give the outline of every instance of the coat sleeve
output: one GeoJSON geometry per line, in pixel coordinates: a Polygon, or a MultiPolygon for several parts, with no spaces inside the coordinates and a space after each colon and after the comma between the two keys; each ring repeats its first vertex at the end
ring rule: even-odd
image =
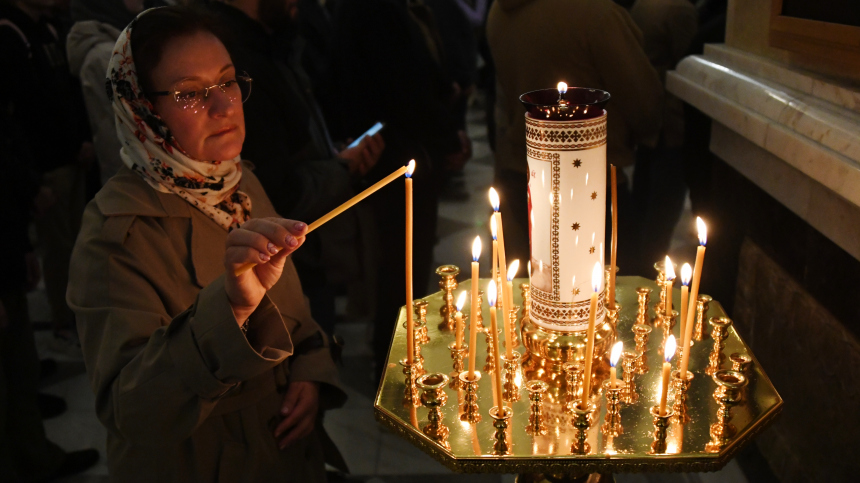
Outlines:
{"type": "Polygon", "coordinates": [[[185,440],[205,420],[220,399],[246,381],[284,362],[293,352],[292,341],[277,307],[266,296],[248,322],[256,328],[246,338],[238,326],[228,301],[222,276],[200,290],[194,302],[183,311],[169,309],[177,301],[176,288],[185,270],[158,220],[176,220],[130,216],[103,217],[92,203],[87,209],[82,230],[72,256],[68,302],[75,313],[88,372],[96,398],[98,416],[108,430],[127,440],[142,444],[185,440]]]}

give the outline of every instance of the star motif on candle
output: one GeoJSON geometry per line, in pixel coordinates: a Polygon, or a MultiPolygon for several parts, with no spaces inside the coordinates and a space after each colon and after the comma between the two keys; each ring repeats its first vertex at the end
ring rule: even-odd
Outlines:
{"type": "Polygon", "coordinates": [[[595,190],[591,195],[591,199],[594,200],[596,200],[597,196],[597,192],[595,190]]]}
{"type": "Polygon", "coordinates": [[[578,288],[574,288],[573,291],[573,295],[575,296],[580,294],[580,289],[578,288]]]}
{"type": "Polygon", "coordinates": [[[571,226],[574,231],[576,231],[580,228],[580,224],[577,222],[576,222],[571,225],[571,226]]]}
{"type": "Polygon", "coordinates": [[[589,250],[589,254],[593,254],[595,252],[595,248],[593,245],[589,250]]]}
{"type": "Polygon", "coordinates": [[[573,166],[576,168],[577,168],[581,167],[582,163],[583,162],[579,159],[575,159],[573,162],[573,166]]]}

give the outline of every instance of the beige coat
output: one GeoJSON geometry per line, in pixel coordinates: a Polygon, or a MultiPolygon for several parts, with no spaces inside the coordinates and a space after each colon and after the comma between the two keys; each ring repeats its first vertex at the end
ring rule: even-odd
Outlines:
{"type": "MultiPolygon", "coordinates": [[[[323,335],[309,313],[295,269],[289,258],[279,281],[269,292],[250,319],[247,338],[238,327],[225,293],[223,259],[227,232],[181,198],[156,191],[125,167],[89,203],[72,259],[68,301],[75,312],[87,370],[97,401],[97,415],[108,430],[108,464],[113,481],[168,482],[325,481],[320,429],[285,451],[279,451],[272,433],[280,420],[278,413],[288,381],[320,381],[320,408],[340,406],[346,397],[337,386],[337,372],[323,335]]],[[[257,179],[246,166],[240,188],[251,196],[254,217],[277,216],[257,179]]]]}
{"type": "Polygon", "coordinates": [[[498,88],[496,106],[497,139],[496,156],[496,169],[527,172],[524,110],[518,96],[528,91],[555,87],[560,80],[571,86],[598,88],[610,92],[612,98],[608,105],[608,162],[624,167],[633,163],[633,147],[638,143],[654,146],[660,127],[659,105],[663,89],[656,73],[642,49],[642,35],[626,11],[611,0],[497,0],[490,10],[487,23],[487,35],[496,68],[498,88]]]}

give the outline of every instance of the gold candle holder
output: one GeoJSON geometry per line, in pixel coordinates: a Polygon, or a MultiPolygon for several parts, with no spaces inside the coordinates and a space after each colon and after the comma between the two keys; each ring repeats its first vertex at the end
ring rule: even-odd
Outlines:
{"type": "Polygon", "coordinates": [[[530,285],[524,283],[519,285],[521,292],[522,299],[523,303],[523,315],[520,323],[524,326],[529,319],[530,309],[530,285]]]}
{"type": "Polygon", "coordinates": [[[717,413],[717,422],[711,425],[710,430],[711,440],[705,445],[705,451],[711,453],[718,452],[729,443],[736,433],[736,428],[731,422],[731,409],[742,401],[742,391],[748,383],[747,378],[739,372],[730,370],[722,370],[716,372],[712,377],[718,386],[713,395],[719,406],[717,413]]]}
{"type": "Polygon", "coordinates": [[[486,330],[483,324],[482,309],[483,297],[484,293],[481,289],[478,292],[477,314],[476,323],[476,329],[480,331],[486,330]]]}
{"type": "Polygon", "coordinates": [[[637,313],[636,324],[650,324],[651,322],[648,312],[649,312],[650,296],[652,289],[645,287],[636,287],[638,306],[637,313]]]}
{"type": "Polygon", "coordinates": [[[415,322],[415,339],[418,344],[427,344],[430,340],[427,325],[427,312],[429,304],[427,300],[420,300],[415,303],[415,311],[417,318],[415,322]]]}
{"type": "Polygon", "coordinates": [[[501,409],[495,405],[489,410],[490,415],[493,419],[493,425],[496,429],[494,435],[494,454],[499,455],[506,455],[510,453],[510,446],[507,437],[507,428],[512,415],[512,411],[510,407],[504,406],[501,409]]]}
{"type": "Polygon", "coordinates": [[[420,399],[422,404],[429,409],[428,416],[428,423],[422,429],[423,433],[444,447],[451,448],[447,440],[449,433],[449,429],[442,422],[443,415],[440,407],[446,403],[447,396],[443,389],[448,383],[448,376],[440,373],[433,373],[424,375],[418,378],[416,382],[417,387],[423,391],[420,399]]]}
{"type": "Polygon", "coordinates": [[[520,387],[517,382],[520,369],[520,361],[521,357],[520,353],[513,350],[509,360],[505,354],[500,356],[504,368],[503,379],[503,400],[506,402],[515,402],[521,400],[520,391],[520,387]]]}
{"type": "Polygon", "coordinates": [[[593,416],[596,410],[596,406],[592,403],[587,403],[583,409],[581,400],[573,405],[573,412],[572,423],[575,430],[575,435],[571,450],[572,454],[586,454],[590,452],[590,446],[587,441],[588,432],[593,420],[593,416]]]}
{"type": "Polygon", "coordinates": [[[702,341],[704,337],[704,321],[708,311],[709,311],[709,303],[713,300],[711,296],[702,294],[697,297],[697,306],[696,323],[691,342],[691,346],[693,340],[698,341],[702,341]]]}
{"type": "Polygon", "coordinates": [[[633,324],[632,330],[634,333],[635,345],[636,345],[635,349],[639,356],[636,366],[636,374],[643,374],[647,373],[649,369],[647,363],[646,347],[652,328],[650,325],[633,324]]]}
{"type": "Polygon", "coordinates": [[[656,279],[656,283],[660,289],[659,298],[659,303],[654,307],[655,315],[653,322],[654,327],[658,327],[662,324],[664,315],[668,289],[669,285],[665,277],[665,261],[659,261],[654,264],[654,268],[657,270],[658,274],[656,279]]]}
{"type": "Polygon", "coordinates": [[[621,304],[616,303],[614,309],[610,308],[607,305],[606,312],[606,320],[613,328],[617,328],[618,320],[620,314],[622,309],[621,304]]]}
{"type": "Polygon", "coordinates": [[[636,403],[639,398],[635,385],[635,376],[637,365],[640,355],[639,351],[625,351],[622,355],[622,366],[624,371],[623,375],[624,385],[624,391],[622,391],[621,398],[622,402],[631,405],[636,403]]]}
{"type": "Polygon", "coordinates": [[[664,312],[662,325],[663,329],[663,342],[661,345],[661,356],[662,354],[662,348],[665,344],[665,342],[669,335],[672,334],[674,328],[677,322],[680,313],[676,310],[672,310],[670,315],[664,312]]]}
{"type": "Polygon", "coordinates": [[[453,342],[448,345],[453,362],[452,371],[450,374],[450,387],[453,389],[459,389],[462,387],[460,375],[464,370],[464,358],[468,351],[468,347],[466,344],[462,344],[460,349],[456,349],[456,342],[453,342]]]}
{"type": "Polygon", "coordinates": [[[676,370],[671,373],[671,383],[674,390],[674,402],[672,408],[674,415],[673,419],[681,424],[687,424],[691,421],[688,411],[688,391],[695,374],[686,370],[686,377],[682,378],[679,370],[676,370]]]}
{"type": "Polygon", "coordinates": [[[674,412],[670,409],[667,409],[666,414],[662,415],[661,416],[659,406],[653,406],[650,411],[653,418],[654,430],[654,439],[651,445],[651,454],[661,454],[666,453],[667,447],[667,443],[666,439],[667,435],[667,429],[674,412]]]}
{"type": "Polygon", "coordinates": [[[529,392],[529,397],[531,404],[530,409],[529,422],[526,428],[526,432],[532,436],[543,435],[547,434],[547,428],[544,419],[542,408],[542,396],[547,390],[549,386],[546,382],[538,380],[531,380],[526,383],[526,387],[529,392]]]}
{"type": "Polygon", "coordinates": [[[604,419],[604,423],[601,428],[602,433],[607,436],[614,437],[623,433],[623,428],[621,423],[620,406],[620,402],[622,395],[625,391],[625,386],[623,381],[617,381],[614,387],[610,386],[612,382],[610,379],[603,382],[603,387],[606,398],[606,414],[604,419]]]}
{"type": "Polygon", "coordinates": [[[489,327],[485,327],[484,331],[485,335],[487,351],[485,362],[484,371],[485,373],[492,374],[495,370],[495,355],[494,351],[495,345],[499,339],[499,335],[501,334],[502,328],[497,328],[497,333],[493,334],[489,327]]]}
{"type": "Polygon", "coordinates": [[[584,376],[584,364],[579,362],[564,363],[562,367],[565,375],[566,387],[566,401],[563,406],[563,411],[573,415],[573,407],[581,397],[582,387],[584,376]]]}
{"type": "Polygon", "coordinates": [[[729,357],[732,364],[732,370],[740,373],[746,376],[750,368],[752,363],[752,359],[749,355],[741,353],[732,353],[729,357]]]}
{"type": "Polygon", "coordinates": [[[414,370],[414,364],[409,364],[405,358],[398,361],[403,368],[403,374],[405,375],[403,405],[406,406],[412,406],[416,407],[420,406],[420,397],[417,389],[415,383],[417,377],[414,370]]]}
{"type": "Polygon", "coordinates": [[[520,306],[516,305],[512,305],[511,309],[509,310],[508,317],[509,322],[507,326],[510,332],[507,334],[506,343],[508,342],[512,345],[511,348],[516,349],[519,345],[519,341],[517,333],[517,329],[516,325],[518,312],[519,312],[520,306]]]}
{"type": "Polygon", "coordinates": [[[711,335],[714,340],[714,346],[709,358],[709,364],[705,371],[706,374],[712,376],[719,371],[725,356],[724,357],[723,351],[725,347],[725,341],[728,336],[728,329],[732,324],[732,320],[727,317],[713,317],[708,321],[712,327],[711,335]]]}
{"type": "Polygon", "coordinates": [[[443,292],[443,303],[440,309],[440,314],[444,320],[439,327],[442,330],[454,330],[455,326],[455,320],[454,315],[456,310],[455,305],[454,291],[459,286],[456,278],[460,271],[459,267],[452,265],[443,265],[437,268],[436,272],[441,278],[439,285],[443,292]]]}
{"type": "MultiPolygon", "coordinates": [[[[610,264],[604,266],[605,287],[607,287],[607,293],[606,291],[607,298],[605,304],[607,308],[614,304],[611,302],[614,302],[617,306],[617,301],[610,301],[608,298],[609,294],[608,287],[610,286],[611,268],[610,264]]],[[[616,276],[620,269],[620,267],[616,266],[615,269],[616,276]]],[[[616,299],[617,297],[617,289],[616,291],[616,299]]]]}
{"type": "Polygon", "coordinates": [[[481,416],[479,412],[478,399],[478,383],[481,378],[481,373],[476,370],[474,379],[470,380],[468,371],[460,373],[459,377],[461,384],[465,389],[465,394],[460,420],[471,423],[476,423],[481,420],[481,416]]]}

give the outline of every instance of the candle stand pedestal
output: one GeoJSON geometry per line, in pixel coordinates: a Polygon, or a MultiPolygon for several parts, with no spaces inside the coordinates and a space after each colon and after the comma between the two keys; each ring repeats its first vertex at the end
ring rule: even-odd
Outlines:
{"type": "Polygon", "coordinates": [[[442,325],[439,326],[444,330],[451,331],[455,330],[455,321],[454,317],[455,311],[455,302],[454,291],[458,286],[458,282],[456,278],[460,271],[459,267],[452,265],[443,265],[437,268],[436,272],[441,278],[439,285],[443,292],[444,296],[444,304],[441,305],[439,312],[442,318],[442,325]]]}
{"type": "Polygon", "coordinates": [[[459,376],[464,371],[464,358],[468,351],[468,347],[466,344],[462,344],[460,349],[456,349],[456,342],[452,342],[449,346],[449,348],[453,362],[452,371],[450,374],[450,381],[451,379],[450,387],[453,389],[459,389],[463,387],[459,376]]]}
{"type": "Polygon", "coordinates": [[[696,322],[691,341],[702,341],[705,335],[704,330],[704,320],[706,320],[709,309],[709,304],[713,299],[708,295],[699,295],[697,301],[697,307],[696,322]]]}
{"type": "Polygon", "coordinates": [[[671,372],[671,381],[674,391],[674,401],[672,409],[675,415],[673,419],[681,424],[686,424],[690,422],[690,417],[688,411],[688,398],[687,394],[694,376],[692,372],[686,370],[686,377],[682,378],[679,370],[671,372]]]}
{"type": "Polygon", "coordinates": [[[611,381],[608,380],[603,382],[603,390],[606,397],[606,414],[604,419],[604,423],[601,428],[601,432],[608,437],[614,437],[622,434],[623,428],[621,423],[620,406],[621,396],[625,389],[623,381],[616,381],[615,387],[610,387],[611,381]]]}
{"type": "Polygon", "coordinates": [[[731,423],[732,416],[731,412],[733,407],[739,404],[743,400],[742,391],[749,381],[738,371],[725,370],[716,372],[713,376],[713,380],[718,384],[713,396],[719,405],[717,413],[717,422],[710,426],[710,432],[711,440],[705,445],[705,451],[715,453],[727,446],[731,439],[737,435],[737,427],[731,423]]]}
{"type": "Polygon", "coordinates": [[[462,411],[459,417],[461,421],[472,423],[477,423],[481,421],[481,416],[479,412],[478,399],[478,383],[481,378],[481,373],[476,371],[473,379],[469,380],[469,372],[462,372],[459,377],[461,384],[465,389],[464,401],[462,411]]]}
{"type": "Polygon", "coordinates": [[[422,432],[442,446],[446,448],[451,448],[447,441],[450,430],[442,423],[443,415],[439,407],[445,404],[447,400],[447,396],[444,389],[448,382],[448,377],[439,373],[422,375],[416,382],[417,387],[422,391],[421,398],[422,404],[429,409],[428,418],[428,423],[422,428],[422,432]]]}

